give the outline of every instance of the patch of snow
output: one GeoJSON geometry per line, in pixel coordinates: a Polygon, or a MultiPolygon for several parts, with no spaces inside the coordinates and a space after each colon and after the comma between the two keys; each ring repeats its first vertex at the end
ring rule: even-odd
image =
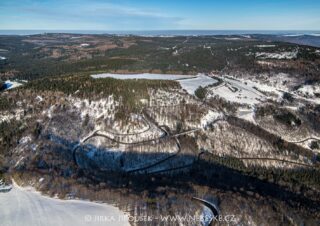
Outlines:
{"type": "Polygon", "coordinates": [[[30,144],[32,145],[30,146],[33,151],[36,151],[38,146],[39,145],[34,144],[30,144]]]}
{"type": "Polygon", "coordinates": [[[301,87],[297,90],[297,93],[307,97],[315,97],[316,92],[317,93],[320,94],[320,85],[305,85],[301,87]]]}
{"type": "Polygon", "coordinates": [[[148,104],[149,101],[146,99],[140,99],[140,102],[143,104],[148,104]]]}
{"type": "Polygon", "coordinates": [[[13,119],[18,120],[19,120],[24,117],[24,110],[19,108],[19,109],[14,110],[14,112],[0,112],[0,122],[9,121],[13,119]]]}
{"type": "Polygon", "coordinates": [[[255,62],[261,65],[273,66],[277,66],[277,64],[273,62],[259,60],[255,62]]]}
{"type": "Polygon", "coordinates": [[[83,43],[79,45],[81,46],[79,47],[87,47],[91,45],[87,43],[83,43]]]}
{"type": "Polygon", "coordinates": [[[50,107],[47,111],[44,111],[44,113],[46,113],[49,118],[52,118],[52,113],[55,108],[55,106],[53,105],[51,106],[50,107]]]}
{"type": "Polygon", "coordinates": [[[0,60],[6,60],[8,58],[1,56],[0,55],[0,60]]]}
{"type": "Polygon", "coordinates": [[[178,51],[179,50],[175,50],[172,54],[173,56],[177,56],[179,54],[178,51]]]}
{"type": "Polygon", "coordinates": [[[251,39],[251,36],[249,35],[240,35],[245,38],[251,39]]]}
{"type": "Polygon", "coordinates": [[[31,137],[29,136],[25,136],[27,137],[22,137],[19,141],[20,144],[26,144],[30,142],[31,141],[31,137]]]}
{"type": "Polygon", "coordinates": [[[304,34],[286,34],[281,36],[288,37],[295,37],[304,36],[304,34]]]}
{"type": "Polygon", "coordinates": [[[164,47],[159,47],[160,50],[170,50],[172,48],[164,47]]]}
{"type": "Polygon", "coordinates": [[[5,86],[7,87],[6,90],[12,89],[18,87],[22,85],[23,84],[15,81],[6,80],[8,81],[5,81],[5,86]]]}
{"type": "Polygon", "coordinates": [[[38,96],[35,98],[38,102],[42,102],[43,100],[44,99],[40,96],[38,96]]]}
{"type": "Polygon", "coordinates": [[[205,128],[210,124],[219,119],[222,119],[223,118],[223,114],[220,112],[215,112],[211,110],[209,110],[207,114],[201,118],[200,123],[202,128],[205,128]]]}
{"type": "Polygon", "coordinates": [[[233,41],[234,40],[238,40],[242,39],[237,37],[234,37],[230,38],[225,38],[225,40],[233,41]]]}
{"type": "Polygon", "coordinates": [[[12,186],[10,185],[6,185],[2,180],[1,178],[0,180],[0,194],[4,192],[9,192],[12,188],[12,186]]]}
{"type": "Polygon", "coordinates": [[[239,108],[237,113],[237,117],[241,118],[254,123],[255,125],[256,123],[254,119],[254,108],[239,108]]]}
{"type": "Polygon", "coordinates": [[[312,36],[316,36],[316,37],[320,36],[320,33],[313,33],[308,35],[312,36]]]}
{"type": "Polygon", "coordinates": [[[254,55],[257,57],[261,59],[293,59],[297,58],[298,51],[290,51],[292,52],[286,51],[288,52],[274,53],[262,52],[258,52],[254,55]]]}
{"type": "Polygon", "coordinates": [[[256,47],[263,48],[267,48],[276,47],[276,45],[256,45],[256,47]]]}

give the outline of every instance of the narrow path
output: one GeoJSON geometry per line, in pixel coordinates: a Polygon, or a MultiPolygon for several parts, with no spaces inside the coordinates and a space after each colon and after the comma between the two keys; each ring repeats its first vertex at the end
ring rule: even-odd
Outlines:
{"type": "Polygon", "coordinates": [[[181,146],[179,141],[175,136],[175,138],[177,145],[178,151],[175,153],[169,156],[154,163],[147,165],[146,166],[131,170],[128,170],[127,173],[132,173],[145,170],[151,168],[160,164],[164,162],[177,156],[181,151],[181,146]]]}
{"type": "MultiPolygon", "coordinates": [[[[296,162],[288,160],[276,158],[260,157],[238,157],[230,156],[233,158],[240,160],[250,160],[267,161],[277,161],[279,162],[292,164],[297,165],[313,168],[316,166],[308,164],[296,162]]],[[[200,160],[201,155],[206,154],[215,155],[211,152],[207,151],[202,151],[198,156],[198,160],[200,160]]],[[[216,156],[220,158],[226,158],[221,156],[220,156],[216,156]]]]}
{"type": "Polygon", "coordinates": [[[303,143],[309,140],[313,140],[320,141],[320,138],[313,137],[309,137],[302,140],[296,141],[288,141],[286,142],[295,143],[303,143]]]}
{"type": "MultiPolygon", "coordinates": [[[[105,133],[104,132],[99,130],[95,130],[85,137],[81,139],[79,143],[75,145],[73,149],[72,150],[73,159],[75,164],[78,165],[76,157],[76,152],[79,147],[84,143],[90,139],[94,137],[103,137],[110,140],[111,141],[120,144],[133,146],[131,145],[138,145],[153,142],[157,142],[163,139],[175,139],[177,145],[178,151],[175,153],[156,162],[151,163],[139,168],[127,171],[127,173],[132,173],[145,170],[151,168],[169,160],[177,156],[181,151],[181,146],[179,141],[177,137],[196,132],[200,130],[202,130],[202,128],[191,129],[191,130],[181,132],[177,134],[171,134],[169,130],[171,129],[168,126],[164,125],[158,125],[154,124],[158,127],[159,131],[160,129],[163,133],[163,135],[159,137],[151,139],[144,140],[136,142],[124,142],[120,141],[115,138],[110,137],[110,135],[105,133]]],[[[150,129],[151,125],[150,127],[151,122],[150,122],[144,117],[143,116],[144,120],[148,123],[150,129]]],[[[137,135],[142,133],[137,133],[135,134],[129,134],[132,135],[137,135]]],[[[121,136],[125,135],[126,134],[121,134],[121,136]]],[[[115,135],[117,134],[112,134],[115,135]]],[[[128,133],[127,136],[129,135],[128,133]]]]}
{"type": "Polygon", "coordinates": [[[126,136],[133,135],[137,135],[148,132],[151,129],[150,122],[149,122],[142,116],[141,115],[142,120],[146,123],[147,127],[145,130],[139,132],[133,133],[118,133],[108,130],[105,131],[113,135],[118,136],[126,136]]]}
{"type": "Polygon", "coordinates": [[[303,163],[296,162],[288,160],[275,158],[259,157],[236,157],[237,159],[242,160],[257,160],[262,161],[260,160],[265,161],[277,161],[279,162],[292,164],[297,165],[308,167],[314,168],[313,167],[315,166],[303,163]]]}

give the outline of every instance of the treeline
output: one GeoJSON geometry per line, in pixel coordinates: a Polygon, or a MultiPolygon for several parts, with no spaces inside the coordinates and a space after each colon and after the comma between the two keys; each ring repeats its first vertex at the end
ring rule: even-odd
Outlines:
{"type": "Polygon", "coordinates": [[[8,153],[9,149],[16,146],[22,134],[26,127],[21,122],[14,120],[10,120],[12,121],[5,121],[0,123],[0,156],[2,156],[2,157],[8,153]]]}
{"type": "Polygon", "coordinates": [[[259,116],[263,117],[271,115],[273,118],[279,122],[288,126],[300,126],[301,124],[302,123],[300,118],[288,110],[284,109],[276,108],[276,106],[272,105],[269,104],[269,105],[257,107],[255,111],[256,116],[261,117],[259,116]]]}
{"type": "Polygon", "coordinates": [[[106,57],[100,57],[96,58],[87,60],[83,60],[75,62],[70,62],[61,60],[47,59],[30,59],[24,58],[16,60],[10,63],[8,67],[4,67],[1,71],[12,70],[17,70],[16,77],[20,79],[32,80],[43,77],[49,76],[53,76],[70,74],[80,72],[89,72],[114,70],[125,69],[130,65],[135,64],[136,60],[123,58],[115,59],[110,59],[106,57]]]}
{"type": "Polygon", "coordinates": [[[0,111],[9,110],[10,110],[13,104],[9,101],[6,97],[0,96],[0,111]]]}
{"type": "Polygon", "coordinates": [[[320,170],[316,168],[305,168],[299,167],[294,169],[278,168],[270,168],[259,166],[247,166],[240,160],[234,157],[230,156],[225,156],[223,157],[212,154],[206,154],[205,158],[211,162],[217,163],[232,169],[237,170],[241,172],[246,175],[255,177],[269,182],[287,186],[292,188],[294,187],[299,190],[301,186],[305,186],[315,188],[320,192],[320,170]]]}

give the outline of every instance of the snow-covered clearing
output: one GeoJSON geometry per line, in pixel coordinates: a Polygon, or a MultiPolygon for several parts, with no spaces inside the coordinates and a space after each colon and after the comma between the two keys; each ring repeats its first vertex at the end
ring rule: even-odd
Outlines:
{"type": "Polygon", "coordinates": [[[10,225],[19,226],[39,226],[44,225],[49,226],[88,225],[92,226],[97,225],[108,225],[112,226],[121,225],[129,225],[127,214],[126,215],[117,208],[110,205],[78,200],[61,200],[44,196],[30,188],[23,188],[14,183],[13,182],[13,187],[10,192],[0,193],[0,213],[1,225],[12,226],[10,225]]]}

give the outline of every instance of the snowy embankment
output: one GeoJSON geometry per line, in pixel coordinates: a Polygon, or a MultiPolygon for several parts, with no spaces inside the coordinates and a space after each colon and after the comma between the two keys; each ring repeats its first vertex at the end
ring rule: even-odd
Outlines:
{"type": "Polygon", "coordinates": [[[88,225],[92,226],[97,225],[108,225],[112,226],[121,225],[129,225],[128,218],[126,215],[117,208],[110,205],[96,203],[87,201],[73,200],[61,200],[42,196],[39,192],[35,192],[32,188],[23,188],[14,183],[11,192],[0,193],[0,213],[1,225],[30,226],[40,225],[53,226],[60,225],[58,226],[67,225],[88,225]]]}
{"type": "Polygon", "coordinates": [[[193,95],[196,89],[200,86],[205,87],[218,82],[218,81],[210,77],[203,74],[199,74],[196,76],[184,75],[162,74],[152,74],[148,73],[138,74],[118,74],[102,73],[104,74],[99,74],[91,75],[91,77],[96,79],[99,78],[106,78],[127,79],[140,79],[161,80],[175,80],[179,82],[181,84],[182,88],[186,90],[189,94],[193,95]]]}
{"type": "Polygon", "coordinates": [[[0,193],[3,192],[9,192],[12,188],[12,186],[10,185],[6,185],[2,180],[1,178],[0,180],[0,193]]]}

